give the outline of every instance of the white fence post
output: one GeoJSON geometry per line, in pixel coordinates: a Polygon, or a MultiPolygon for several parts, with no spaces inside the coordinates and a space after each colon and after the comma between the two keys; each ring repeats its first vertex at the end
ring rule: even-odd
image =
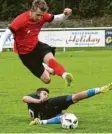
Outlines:
{"type": "Polygon", "coordinates": [[[66,51],[66,47],[64,47],[63,50],[64,53],[66,51]]]}

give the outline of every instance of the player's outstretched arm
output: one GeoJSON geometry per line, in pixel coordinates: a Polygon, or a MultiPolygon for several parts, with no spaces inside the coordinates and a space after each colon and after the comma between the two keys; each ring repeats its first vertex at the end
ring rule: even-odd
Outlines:
{"type": "Polygon", "coordinates": [[[68,8],[65,8],[62,14],[54,15],[54,17],[53,21],[62,21],[68,18],[72,13],[72,9],[68,8]]]}
{"type": "Polygon", "coordinates": [[[23,102],[26,103],[41,103],[47,100],[49,98],[44,97],[39,99],[34,98],[30,96],[24,96],[22,99],[23,102]]]}
{"type": "Polygon", "coordinates": [[[28,103],[41,103],[41,100],[39,99],[34,98],[30,96],[24,96],[22,99],[23,102],[28,103]]]}
{"type": "Polygon", "coordinates": [[[12,35],[12,33],[10,29],[6,29],[6,31],[1,35],[0,42],[0,54],[2,52],[3,46],[5,43],[8,37],[12,35]]]}

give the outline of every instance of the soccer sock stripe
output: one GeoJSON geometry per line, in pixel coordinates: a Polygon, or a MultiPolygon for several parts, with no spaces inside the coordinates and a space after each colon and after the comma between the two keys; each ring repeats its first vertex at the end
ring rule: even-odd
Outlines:
{"type": "Polygon", "coordinates": [[[94,96],[95,94],[95,89],[89,89],[87,92],[88,97],[94,96]]]}
{"type": "Polygon", "coordinates": [[[94,96],[96,94],[100,93],[100,88],[91,88],[93,89],[88,89],[87,93],[88,97],[94,96]]]}

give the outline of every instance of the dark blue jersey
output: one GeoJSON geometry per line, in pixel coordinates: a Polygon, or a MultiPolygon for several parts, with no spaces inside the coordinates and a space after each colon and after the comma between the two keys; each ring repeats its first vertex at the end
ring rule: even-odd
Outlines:
{"type": "MultiPolygon", "coordinates": [[[[28,109],[32,110],[34,113],[34,118],[37,118],[35,117],[42,119],[48,119],[56,116],[61,113],[62,113],[62,111],[66,109],[72,104],[73,104],[72,99],[67,99],[72,97],[67,95],[65,96],[60,96],[48,99],[48,100],[42,103],[36,104],[32,103],[28,103],[28,109]]],[[[39,96],[35,95],[37,94],[35,93],[28,95],[31,96],[33,98],[39,99],[39,96]]]]}

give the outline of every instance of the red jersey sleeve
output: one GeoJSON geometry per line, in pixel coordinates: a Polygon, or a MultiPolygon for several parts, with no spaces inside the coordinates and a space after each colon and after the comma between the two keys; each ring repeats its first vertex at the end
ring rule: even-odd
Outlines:
{"type": "Polygon", "coordinates": [[[16,17],[9,26],[9,29],[13,32],[17,31],[19,29],[24,26],[24,25],[27,21],[29,19],[28,16],[29,12],[26,12],[16,17]]]}
{"type": "Polygon", "coordinates": [[[44,21],[46,22],[50,22],[54,19],[54,15],[46,13],[45,13],[43,17],[44,17],[44,21]]]}

